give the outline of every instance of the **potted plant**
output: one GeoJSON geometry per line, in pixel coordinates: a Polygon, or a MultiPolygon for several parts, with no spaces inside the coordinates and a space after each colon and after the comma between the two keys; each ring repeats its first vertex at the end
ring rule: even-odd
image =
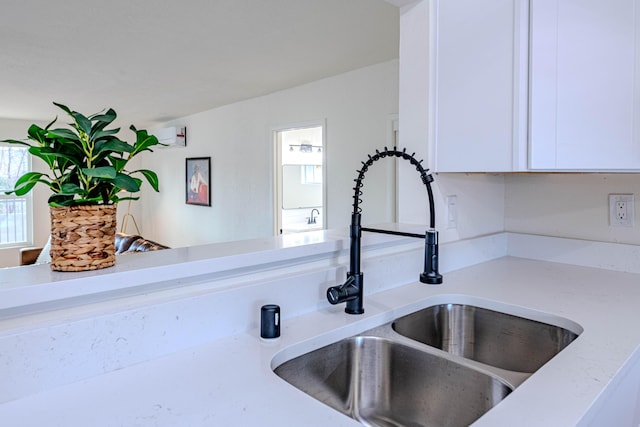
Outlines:
{"type": "Polygon", "coordinates": [[[29,146],[30,154],[43,160],[50,169],[50,173],[28,172],[17,180],[13,190],[6,194],[26,195],[38,183],[48,186],[53,193],[48,199],[51,217],[51,269],[59,271],[78,271],[99,269],[115,265],[116,205],[123,200],[136,200],[140,197],[130,195],[139,191],[144,178],[158,192],[158,177],[152,170],[139,169],[129,172],[125,168],[132,158],[158,144],[158,139],[146,131],[130,126],[136,137],[134,144],[127,143],[116,136],[120,128],[106,129],[118,116],[113,109],[88,116],[72,110],[63,104],[53,103],[72,118],[68,128],[51,128],[57,122],[57,117],[43,129],[34,124],[29,127],[27,140],[5,140],[1,142],[29,146]],[[120,194],[129,194],[123,198],[120,194]]]}

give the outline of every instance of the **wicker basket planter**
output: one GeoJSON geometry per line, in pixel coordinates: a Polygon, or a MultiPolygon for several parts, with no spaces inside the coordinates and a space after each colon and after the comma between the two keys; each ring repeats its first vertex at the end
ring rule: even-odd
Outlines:
{"type": "Polygon", "coordinates": [[[115,265],[115,247],[114,242],[116,230],[116,205],[89,205],[85,206],[59,207],[50,207],[51,223],[51,269],[57,271],[75,272],[93,270],[109,267],[115,265]]]}

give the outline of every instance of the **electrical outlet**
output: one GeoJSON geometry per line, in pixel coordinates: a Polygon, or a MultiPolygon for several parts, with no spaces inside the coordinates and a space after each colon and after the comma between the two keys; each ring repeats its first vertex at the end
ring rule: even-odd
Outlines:
{"type": "Polygon", "coordinates": [[[611,227],[634,227],[634,194],[609,194],[609,201],[610,223],[611,227]]]}
{"type": "Polygon", "coordinates": [[[628,217],[627,212],[627,206],[625,201],[617,201],[615,205],[615,210],[616,220],[621,221],[626,221],[628,217]]]}

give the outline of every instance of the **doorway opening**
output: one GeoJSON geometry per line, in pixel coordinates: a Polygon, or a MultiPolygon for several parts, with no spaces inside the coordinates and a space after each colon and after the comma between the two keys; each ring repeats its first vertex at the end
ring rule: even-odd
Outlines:
{"type": "Polygon", "coordinates": [[[284,128],[274,131],[274,137],[276,152],[275,202],[274,223],[275,234],[288,234],[323,229],[326,225],[325,186],[325,164],[324,123],[317,122],[301,126],[284,128]]]}

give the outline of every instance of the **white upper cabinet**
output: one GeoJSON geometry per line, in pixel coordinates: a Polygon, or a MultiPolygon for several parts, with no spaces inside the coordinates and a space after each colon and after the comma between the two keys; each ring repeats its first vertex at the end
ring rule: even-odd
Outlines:
{"type": "Polygon", "coordinates": [[[430,143],[434,149],[435,162],[431,164],[436,172],[483,171],[516,171],[526,169],[527,38],[528,8],[521,0],[434,0],[431,11],[431,68],[430,89],[431,126],[430,143]]]}
{"type": "Polygon", "coordinates": [[[640,169],[640,0],[432,0],[430,15],[430,141],[433,169],[439,172],[581,171],[616,171],[640,169]]]}
{"type": "Polygon", "coordinates": [[[529,167],[536,170],[619,170],[640,168],[640,33],[640,0],[531,0],[530,65],[530,139],[529,167]]]}

